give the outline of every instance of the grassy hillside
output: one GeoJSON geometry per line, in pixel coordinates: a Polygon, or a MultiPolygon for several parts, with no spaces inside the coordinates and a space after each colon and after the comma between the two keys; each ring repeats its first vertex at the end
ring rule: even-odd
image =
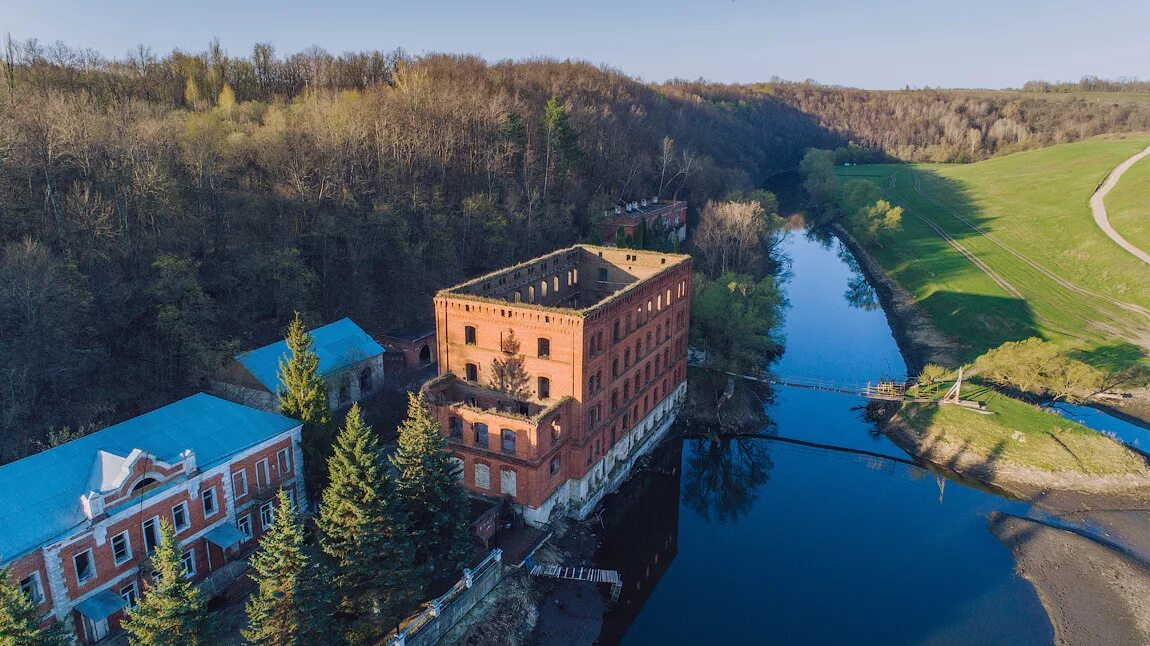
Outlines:
{"type": "Polygon", "coordinates": [[[1127,171],[1105,200],[1106,209],[1112,226],[1124,237],[1133,244],[1144,250],[1150,250],[1150,158],[1144,158],[1127,171]]]}
{"type": "Polygon", "coordinates": [[[1081,350],[1084,358],[1098,363],[1142,360],[1144,347],[1150,346],[1150,285],[1145,266],[1112,243],[1094,224],[1088,206],[1089,196],[1112,168],[1150,143],[1150,134],[1089,140],[1006,156],[968,165],[864,165],[837,169],[842,182],[861,177],[878,184],[890,199],[906,208],[902,230],[882,246],[868,249],[887,272],[915,296],[940,329],[960,343],[962,360],[969,360],[1005,341],[1040,336],[1081,350]]]}

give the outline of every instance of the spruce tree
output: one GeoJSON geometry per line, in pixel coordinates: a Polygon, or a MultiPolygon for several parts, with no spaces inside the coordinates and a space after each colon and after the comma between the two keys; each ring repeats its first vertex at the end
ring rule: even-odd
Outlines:
{"type": "Polygon", "coordinates": [[[17,583],[6,568],[0,568],[0,646],[66,646],[71,644],[71,640],[63,623],[55,622],[43,629],[39,629],[39,618],[36,607],[33,603],[21,590],[17,583]]]}
{"type": "Polygon", "coordinates": [[[291,354],[279,361],[279,375],[280,386],[278,394],[281,413],[303,422],[303,447],[307,475],[305,479],[309,487],[318,487],[324,480],[324,467],[326,456],[330,453],[331,437],[330,411],[326,384],[318,372],[319,360],[313,349],[313,338],[304,325],[297,311],[284,338],[291,354]]]}
{"type": "Polygon", "coordinates": [[[489,386],[516,399],[526,399],[531,396],[530,383],[530,377],[526,371],[524,356],[519,354],[520,345],[513,330],[508,330],[507,334],[502,341],[502,350],[508,356],[504,359],[493,359],[492,364],[492,376],[489,381],[489,386]]]}
{"type": "Polygon", "coordinates": [[[415,560],[428,568],[433,578],[454,574],[458,567],[468,559],[472,549],[468,499],[459,482],[459,468],[453,459],[440,425],[428,409],[422,393],[418,396],[409,394],[408,418],[400,426],[397,451],[390,457],[397,474],[397,492],[411,524],[411,531],[415,544],[415,560]]]}
{"type": "Polygon", "coordinates": [[[151,565],[156,574],[151,584],[146,586],[138,606],[129,611],[123,625],[133,646],[162,646],[172,644],[180,644],[184,646],[199,646],[208,642],[204,634],[206,627],[205,604],[198,589],[185,578],[185,570],[172,524],[166,520],[160,520],[160,541],[151,560],[151,565]]]}
{"type": "Polygon", "coordinates": [[[321,548],[335,561],[338,570],[335,579],[342,611],[349,618],[347,636],[352,642],[376,641],[412,610],[420,598],[423,581],[413,563],[413,550],[408,521],[395,494],[395,485],[374,433],[364,422],[357,403],[348,411],[345,426],[336,438],[333,455],[328,459],[329,483],[323,493],[318,522],[321,548]]]}
{"type": "Polygon", "coordinates": [[[330,627],[327,620],[332,611],[323,581],[322,567],[304,546],[304,530],[291,500],[283,489],[277,493],[273,527],[261,538],[258,551],[251,557],[252,576],[259,588],[248,600],[246,608],[250,626],[241,633],[250,644],[262,646],[291,646],[312,643],[331,643],[330,627]]]}

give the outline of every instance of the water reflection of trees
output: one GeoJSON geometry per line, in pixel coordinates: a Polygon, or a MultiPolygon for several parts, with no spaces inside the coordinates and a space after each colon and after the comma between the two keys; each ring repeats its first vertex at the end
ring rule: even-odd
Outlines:
{"type": "Polygon", "coordinates": [[[708,521],[732,522],[737,520],[750,509],[757,496],[757,489],[768,480],[773,463],[765,440],[749,437],[720,437],[716,438],[699,438],[688,440],[689,448],[684,467],[682,496],[684,505],[708,521]]]}
{"type": "Polygon", "coordinates": [[[679,417],[678,432],[687,439],[687,456],[684,462],[682,504],[706,519],[728,522],[737,520],[752,506],[757,494],[757,489],[767,481],[773,464],[767,442],[747,435],[776,435],[777,427],[766,411],[774,395],[771,388],[763,384],[741,379],[728,381],[726,375],[705,371],[698,371],[690,376],[687,404],[679,417]],[[725,390],[723,396],[715,398],[715,390],[725,390]]]}
{"type": "Polygon", "coordinates": [[[869,311],[877,310],[880,305],[876,293],[867,280],[855,256],[840,242],[836,253],[852,272],[844,297],[850,306],[869,311]]]}

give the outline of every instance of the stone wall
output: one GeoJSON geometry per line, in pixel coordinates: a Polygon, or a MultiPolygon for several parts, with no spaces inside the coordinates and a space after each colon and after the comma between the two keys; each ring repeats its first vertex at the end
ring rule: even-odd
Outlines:
{"type": "Polygon", "coordinates": [[[451,590],[429,603],[427,609],[418,615],[395,637],[388,644],[392,646],[432,646],[437,643],[474,608],[476,604],[496,586],[504,575],[501,550],[495,549],[473,570],[464,570],[464,576],[451,590]]]}

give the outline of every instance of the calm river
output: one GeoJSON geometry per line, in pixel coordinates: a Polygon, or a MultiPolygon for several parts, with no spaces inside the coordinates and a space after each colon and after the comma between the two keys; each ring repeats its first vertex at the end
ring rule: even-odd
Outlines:
{"type": "MultiPolygon", "coordinates": [[[[1011,553],[988,532],[986,515],[996,509],[1025,515],[1026,505],[974,489],[903,462],[757,438],[723,441],[692,439],[665,442],[650,465],[607,502],[598,564],[622,571],[626,590],[605,621],[602,643],[647,644],[843,643],[1050,644],[1053,631],[1032,587],[1015,574],[1011,553]]],[[[882,311],[868,302],[865,285],[839,253],[837,241],[828,248],[793,231],[785,244],[792,274],[787,286],[786,352],[774,367],[778,373],[854,381],[903,376],[906,370],[882,311]]],[[[905,454],[861,418],[861,398],[781,387],[766,405],[762,433],[906,458],[905,454]]]]}

